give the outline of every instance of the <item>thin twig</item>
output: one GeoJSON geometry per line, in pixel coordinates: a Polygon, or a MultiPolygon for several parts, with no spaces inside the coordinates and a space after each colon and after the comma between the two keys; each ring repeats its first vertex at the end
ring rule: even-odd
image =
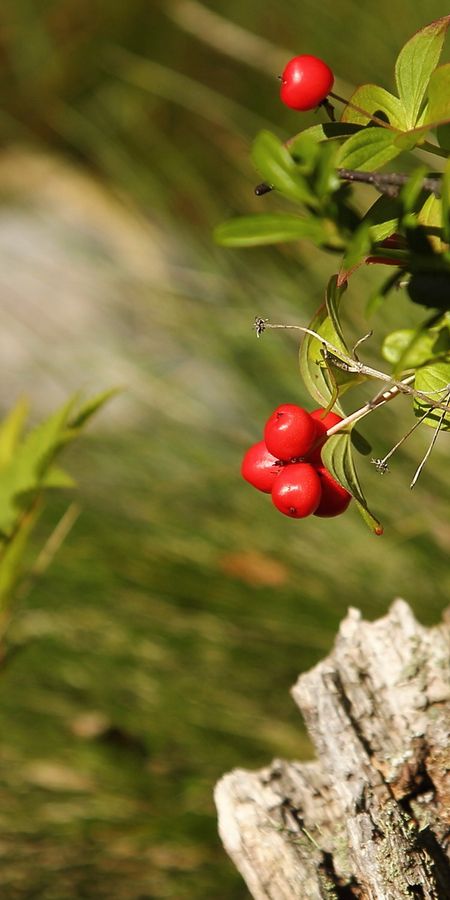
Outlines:
{"type": "MultiPolygon", "coordinates": [[[[327,350],[326,358],[333,365],[349,373],[364,375],[368,377],[387,382],[400,391],[420,399],[431,407],[448,411],[448,407],[441,402],[437,402],[424,392],[410,387],[407,381],[397,381],[388,374],[369,366],[347,355],[341,350],[312,329],[303,326],[286,324],[274,324],[260,317],[255,317],[255,327],[258,337],[267,329],[298,330],[304,334],[308,334],[318,340],[327,350]]],[[[448,391],[448,387],[442,390],[448,391]]]]}
{"type": "Polygon", "coordinates": [[[432,438],[431,442],[425,455],[418,467],[410,485],[411,490],[415,486],[423,468],[433,449],[444,421],[445,416],[449,409],[450,401],[450,394],[449,392],[445,407],[442,411],[439,421],[432,438]]]}
{"type": "MultiPolygon", "coordinates": [[[[387,195],[393,197],[397,196],[401,187],[409,182],[410,176],[404,173],[391,173],[367,172],[343,168],[338,168],[336,172],[339,178],[344,182],[357,183],[364,183],[374,186],[379,192],[387,195]]],[[[422,189],[427,192],[434,193],[436,197],[441,197],[442,181],[442,176],[438,174],[434,176],[425,176],[422,181],[422,189]]],[[[273,190],[274,187],[264,182],[255,187],[255,195],[261,196],[273,190]]]]}

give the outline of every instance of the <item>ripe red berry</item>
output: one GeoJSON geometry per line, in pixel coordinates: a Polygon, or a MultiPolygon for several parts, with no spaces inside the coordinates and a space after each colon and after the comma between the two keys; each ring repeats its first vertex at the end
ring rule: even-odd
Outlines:
{"type": "Polygon", "coordinates": [[[342,421],[342,417],[331,411],[325,414],[325,408],[319,408],[309,413],[316,424],[316,435],[313,448],[307,455],[307,461],[314,465],[322,465],[321,453],[321,449],[326,441],[326,433],[329,428],[342,421]]]}
{"type": "Polygon", "coordinates": [[[333,517],[341,514],[346,510],[351,500],[351,494],[342,487],[325,467],[321,466],[315,468],[321,484],[321,500],[314,513],[314,515],[321,517],[333,517]]]}
{"type": "Polygon", "coordinates": [[[318,508],[321,497],[321,482],[318,475],[313,467],[307,463],[294,463],[284,467],[274,482],[272,490],[272,501],[279,511],[288,516],[295,518],[303,518],[312,514],[318,508]]]}
{"type": "Polygon", "coordinates": [[[260,441],[249,448],[244,456],[241,467],[241,472],[244,479],[259,490],[270,494],[275,479],[280,473],[282,466],[279,462],[268,450],[264,441],[260,441]]]}
{"type": "Polygon", "coordinates": [[[290,60],[287,64],[281,76],[281,85],[280,96],[283,103],[293,109],[304,111],[316,108],[326,97],[334,84],[334,76],[327,64],[317,57],[310,55],[299,55],[290,60]]]}
{"type": "Polygon", "coordinates": [[[294,404],[281,404],[272,414],[267,421],[264,430],[264,437],[267,448],[277,459],[287,461],[305,456],[309,450],[316,436],[316,426],[314,421],[306,410],[294,404]]]}

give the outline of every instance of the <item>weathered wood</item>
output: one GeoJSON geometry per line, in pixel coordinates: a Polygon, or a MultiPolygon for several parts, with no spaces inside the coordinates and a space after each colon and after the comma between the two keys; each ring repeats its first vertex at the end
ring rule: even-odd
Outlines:
{"type": "Polygon", "coordinates": [[[372,623],[364,621],[357,610],[350,610],[339,631],[332,653],[309,672],[300,676],[292,691],[317,751],[317,762],[289,763],[278,761],[256,773],[237,769],[223,777],[216,787],[215,795],[219,816],[219,830],[224,846],[244,878],[255,900],[351,900],[412,900],[450,900],[450,628],[445,624],[429,629],[419,625],[405,601],[396,600],[385,618],[372,623]]]}

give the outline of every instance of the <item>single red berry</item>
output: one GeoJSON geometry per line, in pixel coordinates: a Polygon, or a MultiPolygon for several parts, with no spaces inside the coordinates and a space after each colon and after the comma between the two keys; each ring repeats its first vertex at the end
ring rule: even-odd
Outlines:
{"type": "Polygon", "coordinates": [[[281,76],[281,86],[280,95],[282,102],[290,108],[302,111],[313,109],[323,101],[333,86],[334,78],[332,71],[324,61],[312,55],[300,55],[291,59],[287,64],[281,76]]]}
{"type": "Polygon", "coordinates": [[[241,467],[241,473],[244,479],[259,490],[270,494],[275,479],[280,473],[282,466],[280,462],[268,451],[264,441],[260,441],[249,448],[244,456],[241,467]]]}
{"type": "Polygon", "coordinates": [[[331,411],[325,414],[325,408],[319,408],[309,413],[316,424],[316,435],[312,450],[307,455],[307,461],[314,465],[322,465],[321,449],[326,441],[326,433],[329,428],[342,421],[342,417],[331,411]]]}
{"type": "Polygon", "coordinates": [[[321,499],[319,504],[314,513],[314,515],[321,517],[333,517],[341,514],[346,510],[351,500],[351,494],[342,487],[325,467],[320,466],[315,468],[321,484],[321,499]]]}
{"type": "Polygon", "coordinates": [[[264,437],[267,448],[278,460],[288,461],[306,456],[316,436],[316,426],[314,421],[306,410],[294,404],[281,404],[272,414],[267,421],[264,430],[264,437]]]}
{"type": "Polygon", "coordinates": [[[277,509],[285,515],[295,518],[304,518],[315,512],[319,505],[321,498],[321,482],[315,469],[309,463],[294,463],[284,467],[274,482],[272,490],[272,500],[277,509]]]}

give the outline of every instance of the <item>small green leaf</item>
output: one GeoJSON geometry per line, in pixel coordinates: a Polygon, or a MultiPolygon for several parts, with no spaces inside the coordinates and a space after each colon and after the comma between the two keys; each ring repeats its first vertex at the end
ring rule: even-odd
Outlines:
{"type": "Polygon", "coordinates": [[[356,89],[342,115],[342,122],[351,123],[367,126],[371,120],[372,115],[384,113],[391,125],[401,130],[407,129],[407,123],[403,106],[399,99],[378,85],[372,84],[364,84],[356,89]],[[353,107],[359,107],[360,111],[353,107]]]}
{"type": "Polygon", "coordinates": [[[327,236],[321,221],[313,218],[304,218],[287,213],[285,214],[266,214],[242,217],[224,222],[215,229],[214,238],[218,244],[228,247],[250,247],[305,239],[309,239],[320,245],[327,242],[327,236]]]}
{"type": "Polygon", "coordinates": [[[324,464],[334,477],[353,497],[356,503],[358,510],[366,523],[373,532],[378,535],[382,534],[383,529],[378,519],[373,515],[369,509],[360,484],[354,464],[351,449],[351,441],[350,434],[341,432],[329,437],[321,451],[324,464]]]}
{"type": "MultiPolygon", "coordinates": [[[[447,403],[450,381],[450,362],[441,361],[419,368],[416,373],[415,382],[414,386],[416,390],[423,391],[432,399],[437,402],[447,403]]],[[[415,397],[414,401],[415,413],[416,416],[422,416],[428,408],[429,414],[424,420],[425,424],[435,429],[438,427],[442,417],[442,411],[432,407],[423,400],[415,397]]],[[[445,414],[440,427],[444,430],[450,430],[450,411],[445,414]]]]}
{"type": "Polygon", "coordinates": [[[416,33],[404,46],[400,52],[395,65],[395,75],[399,95],[405,111],[407,128],[412,128],[416,125],[431,76],[438,63],[447,29],[450,22],[450,16],[447,15],[431,23],[416,33]]]}
{"type": "Polygon", "coordinates": [[[365,171],[375,170],[400,154],[401,150],[394,144],[398,133],[389,129],[377,128],[367,128],[350,137],[340,148],[337,159],[337,163],[340,167],[365,171]]]}
{"type": "Polygon", "coordinates": [[[384,359],[393,365],[395,377],[404,371],[416,368],[432,361],[434,357],[445,355],[450,351],[450,335],[447,327],[442,325],[442,319],[439,324],[432,328],[402,329],[394,331],[385,338],[381,350],[384,359]]]}
{"type": "Polygon", "coordinates": [[[289,151],[275,135],[268,131],[262,131],[255,139],[252,150],[252,160],[255,167],[263,178],[278,191],[291,200],[312,206],[317,206],[317,201],[298,169],[289,151]]]}

